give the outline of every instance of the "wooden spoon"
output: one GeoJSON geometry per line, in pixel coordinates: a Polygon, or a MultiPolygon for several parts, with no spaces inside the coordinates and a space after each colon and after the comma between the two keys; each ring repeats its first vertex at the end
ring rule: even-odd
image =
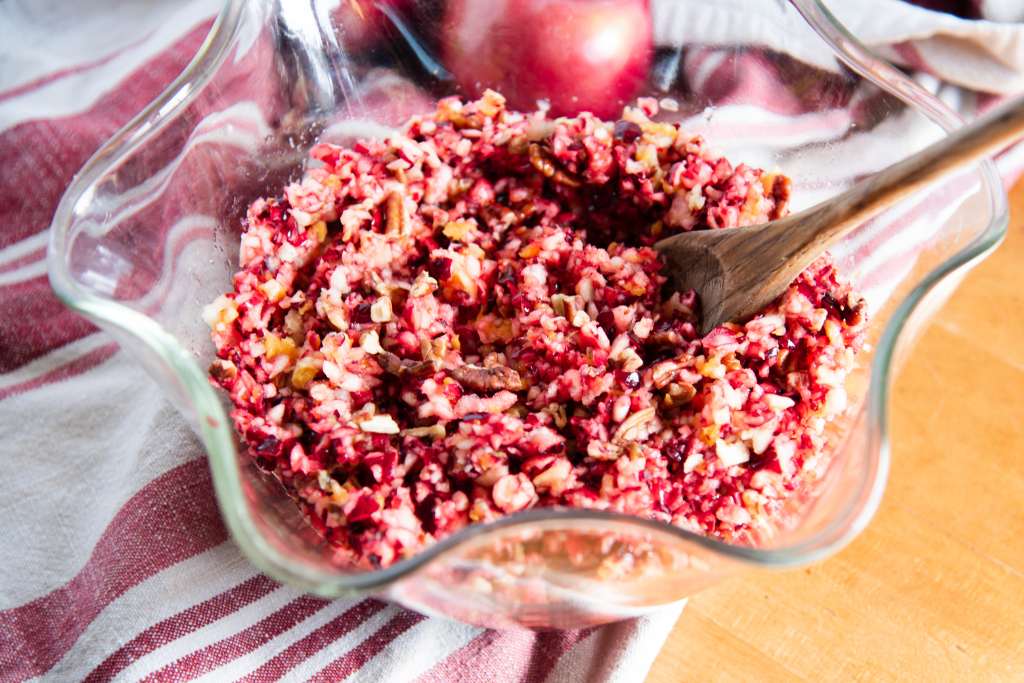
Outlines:
{"type": "Polygon", "coordinates": [[[680,291],[696,290],[702,303],[703,315],[701,329],[703,334],[726,321],[739,321],[763,309],[781,295],[793,280],[831,245],[867,220],[911,194],[956,171],[961,171],[1024,136],[1024,97],[1003,106],[915,154],[860,182],[842,194],[799,213],[761,225],[735,229],[705,230],[680,233],[659,241],[655,246],[665,260],[669,285],[680,291]]]}

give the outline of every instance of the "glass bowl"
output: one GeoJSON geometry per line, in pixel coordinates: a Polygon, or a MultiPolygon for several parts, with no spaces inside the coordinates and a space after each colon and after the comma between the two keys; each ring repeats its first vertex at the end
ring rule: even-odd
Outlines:
{"type": "MultiPolygon", "coordinates": [[[[834,427],[835,460],[816,490],[790,504],[790,523],[760,548],[728,545],[666,524],[600,511],[537,509],[467,528],[384,570],[358,572],[338,566],[279,486],[254,468],[234,435],[223,398],[208,382],[205,370],[214,353],[200,309],[229,287],[246,204],[300,174],[312,142],[382,133],[441,96],[459,92],[438,54],[438,4],[385,5],[375,40],[362,35],[373,15],[341,12],[336,1],[230,2],[223,7],[192,63],[159,97],[97,152],[68,187],[53,220],[47,263],[52,287],[65,303],[112,334],[147,369],[199,433],[209,456],[218,502],[232,536],[253,563],[278,580],[323,596],[380,595],[416,610],[490,627],[578,627],[638,615],[671,603],[739,571],[806,564],[836,552],[864,529],[880,502],[889,465],[886,413],[891,372],[917,330],[964,272],[995,246],[1006,231],[1007,211],[999,180],[988,162],[866,223],[834,250],[835,258],[866,295],[872,317],[871,347],[849,384],[850,410],[834,427]]],[[[652,0],[655,51],[642,95],[675,98],[680,111],[666,114],[705,136],[734,160],[784,170],[793,179],[796,210],[838,193],[854,181],[910,154],[958,123],[954,114],[900,73],[870,56],[813,0],[750,3],[652,0]],[[775,80],[757,86],[765,72],[775,80]]],[[[475,11],[495,11],[488,0],[472,0],[475,11]]]]}

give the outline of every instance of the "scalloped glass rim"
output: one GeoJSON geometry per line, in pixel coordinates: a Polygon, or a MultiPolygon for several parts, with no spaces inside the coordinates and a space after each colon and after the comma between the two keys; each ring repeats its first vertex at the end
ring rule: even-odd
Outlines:
{"type": "MultiPolygon", "coordinates": [[[[60,300],[75,311],[110,328],[119,329],[145,344],[173,370],[195,408],[200,436],[209,455],[217,500],[232,536],[251,561],[270,576],[323,595],[335,596],[381,590],[449,551],[489,531],[526,526],[544,520],[619,521],[670,534],[748,566],[791,567],[817,561],[840,550],[866,527],[880,504],[889,470],[888,401],[893,355],[907,320],[927,294],[941,281],[958,269],[984,259],[1005,236],[1009,219],[1006,202],[994,164],[989,160],[979,166],[983,190],[987,194],[992,220],[975,240],[927,274],[900,304],[878,340],[865,408],[871,447],[879,450],[877,466],[862,476],[862,495],[814,537],[784,548],[762,549],[730,545],[660,522],[610,512],[563,509],[530,510],[488,523],[471,525],[410,558],[380,570],[342,576],[291,563],[259,533],[244,504],[231,425],[222,404],[196,360],[160,324],[131,308],[100,298],[76,285],[66,266],[69,232],[77,208],[87,203],[103,175],[160,130],[165,123],[189,104],[222,62],[239,26],[244,0],[227,0],[200,49],[181,75],[129,123],[100,148],[76,176],[62,198],[51,225],[47,257],[49,281],[60,300]]],[[[947,131],[961,124],[958,115],[892,66],[875,58],[835,20],[819,0],[790,0],[800,14],[848,67],[905,102],[947,131]]]]}

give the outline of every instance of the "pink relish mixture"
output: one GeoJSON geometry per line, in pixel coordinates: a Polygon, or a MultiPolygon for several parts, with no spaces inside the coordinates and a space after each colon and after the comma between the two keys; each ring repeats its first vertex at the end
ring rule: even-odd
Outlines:
{"type": "Polygon", "coordinates": [[[643,98],[613,123],[588,115],[557,119],[507,110],[501,95],[489,91],[477,102],[442,99],[433,114],[413,118],[389,139],[361,141],[349,149],[320,143],[310,153],[319,163],[277,197],[258,200],[248,209],[233,290],[204,311],[218,352],[210,376],[231,395],[233,420],[258,464],[278,477],[343,562],[366,568],[386,566],[471,523],[542,506],[596,508],[649,517],[734,543],[753,543],[773,528],[784,502],[819,478],[828,461],[824,426],[847,407],[844,384],[864,337],[863,304],[824,256],[802,273],[780,300],[749,321],[721,326],[701,338],[697,296],[669,292],[653,242],[675,231],[736,228],[785,215],[790,182],[782,175],[731,163],[674,124],[651,121],[659,104],[643,98]]]}

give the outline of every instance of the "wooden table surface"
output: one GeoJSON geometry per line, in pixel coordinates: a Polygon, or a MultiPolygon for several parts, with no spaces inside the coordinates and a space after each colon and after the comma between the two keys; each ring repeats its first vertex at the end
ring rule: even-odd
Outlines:
{"type": "Polygon", "coordinates": [[[819,566],[786,572],[757,572],[730,580],[692,598],[650,672],[647,683],[691,681],[889,681],[1024,681],[1024,184],[1012,189],[1010,232],[1003,245],[971,273],[923,333],[896,381],[891,402],[893,466],[881,508],[869,527],[851,545],[819,566]]]}

